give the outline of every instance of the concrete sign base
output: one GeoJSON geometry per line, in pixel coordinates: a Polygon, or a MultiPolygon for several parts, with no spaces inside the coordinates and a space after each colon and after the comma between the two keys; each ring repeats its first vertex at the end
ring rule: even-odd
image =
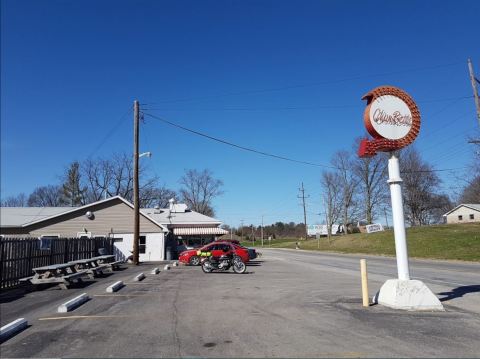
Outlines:
{"type": "Polygon", "coordinates": [[[390,279],[385,282],[378,293],[376,294],[374,302],[394,309],[398,309],[414,311],[444,311],[443,306],[439,300],[427,286],[422,281],[416,280],[408,280],[390,279]]]}

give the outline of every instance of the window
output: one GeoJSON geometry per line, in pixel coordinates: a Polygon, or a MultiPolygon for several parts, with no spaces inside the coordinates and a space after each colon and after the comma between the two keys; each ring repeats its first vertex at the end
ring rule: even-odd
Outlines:
{"type": "Polygon", "coordinates": [[[113,240],[115,243],[120,242],[120,243],[123,242],[123,238],[114,238],[113,240]]]}
{"type": "Polygon", "coordinates": [[[473,220],[474,218],[474,214],[470,214],[469,216],[470,220],[473,220]]]}
{"type": "Polygon", "coordinates": [[[45,235],[47,236],[42,236],[38,239],[40,240],[39,247],[40,250],[51,250],[52,242],[53,239],[55,239],[59,238],[59,236],[55,236],[45,235]]]}
{"type": "Polygon", "coordinates": [[[139,254],[145,254],[146,252],[146,236],[140,236],[139,239],[139,254]]]}
{"type": "Polygon", "coordinates": [[[91,232],[78,232],[77,234],[77,238],[91,238],[92,234],[91,236],[91,232]]]}
{"type": "Polygon", "coordinates": [[[458,215],[458,219],[459,221],[463,220],[463,216],[462,215],[458,215]]]}

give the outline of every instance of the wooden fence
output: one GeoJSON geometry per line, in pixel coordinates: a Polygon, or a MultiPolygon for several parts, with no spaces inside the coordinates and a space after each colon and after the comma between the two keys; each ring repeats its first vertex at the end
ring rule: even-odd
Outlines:
{"type": "Polygon", "coordinates": [[[96,237],[98,238],[57,238],[47,239],[43,241],[37,238],[0,238],[0,289],[16,287],[19,283],[19,279],[33,275],[32,268],[68,262],[74,260],[90,258],[99,255],[99,249],[102,248],[109,254],[113,254],[113,238],[96,237]]]}

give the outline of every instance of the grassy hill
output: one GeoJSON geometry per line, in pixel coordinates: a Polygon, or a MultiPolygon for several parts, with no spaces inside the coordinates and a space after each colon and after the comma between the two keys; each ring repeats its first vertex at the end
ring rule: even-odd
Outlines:
{"type": "MultiPolygon", "coordinates": [[[[473,261],[480,261],[480,223],[470,224],[440,225],[424,227],[407,228],[407,238],[409,257],[440,259],[447,259],[473,261]]],[[[346,236],[333,236],[329,244],[327,237],[322,237],[319,241],[312,239],[300,241],[296,239],[277,239],[271,241],[270,248],[295,248],[295,242],[299,242],[301,249],[339,252],[346,253],[358,253],[395,256],[395,248],[393,230],[389,230],[382,232],[367,234],[360,233],[346,236]]],[[[252,247],[252,242],[245,240],[244,245],[252,247]]],[[[254,247],[261,247],[261,242],[256,240],[254,247]]],[[[268,248],[269,244],[268,240],[264,240],[264,246],[268,248]]]]}

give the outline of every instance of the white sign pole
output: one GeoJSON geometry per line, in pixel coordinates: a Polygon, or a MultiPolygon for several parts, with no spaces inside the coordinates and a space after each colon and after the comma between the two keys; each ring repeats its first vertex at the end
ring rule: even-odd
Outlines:
{"type": "Polygon", "coordinates": [[[402,180],[400,176],[399,160],[392,151],[388,163],[388,169],[389,177],[388,182],[390,187],[394,232],[396,255],[397,263],[398,279],[403,280],[410,280],[408,257],[404,216],[402,195],[401,188],[401,184],[402,180]]]}

